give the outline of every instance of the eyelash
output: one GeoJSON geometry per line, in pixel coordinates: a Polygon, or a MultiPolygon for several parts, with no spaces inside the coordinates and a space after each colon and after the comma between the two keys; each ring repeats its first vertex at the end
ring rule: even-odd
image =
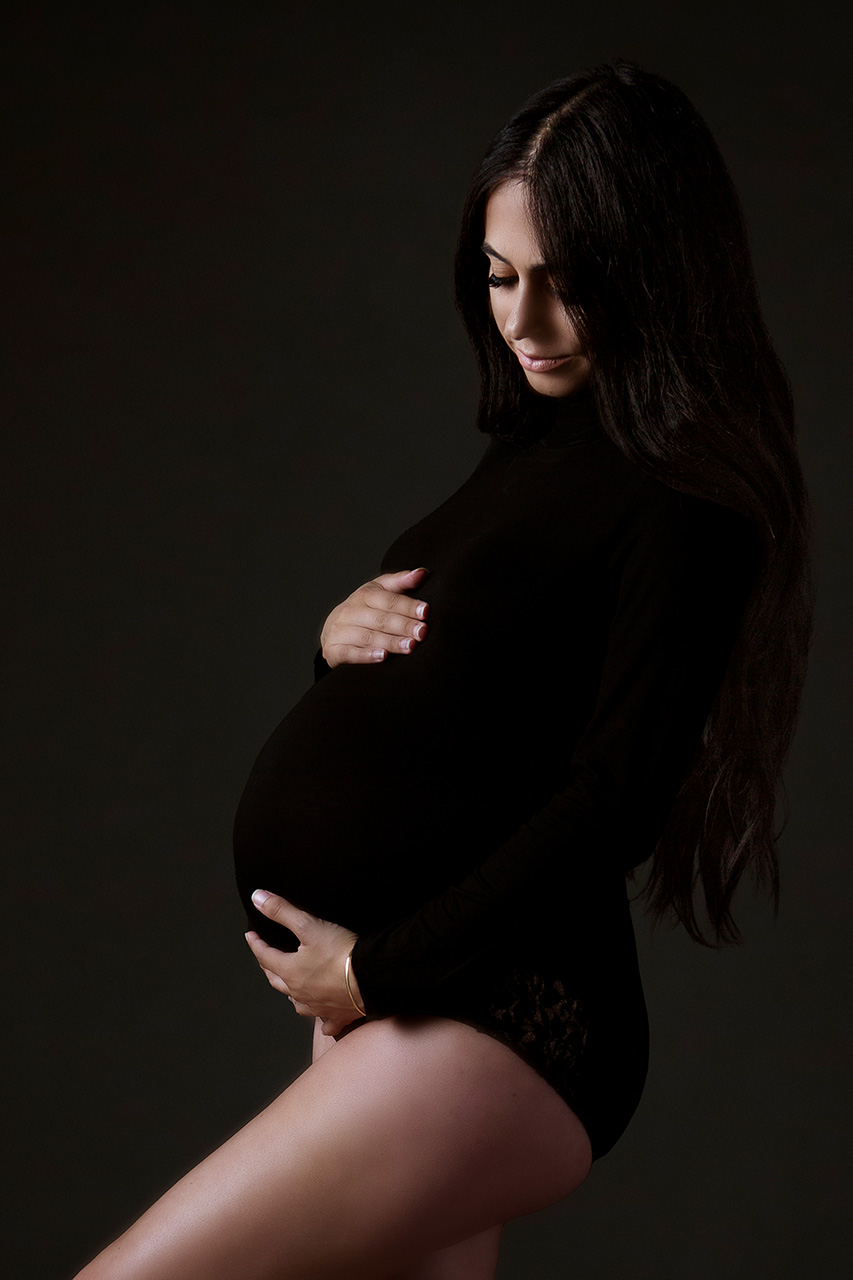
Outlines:
{"type": "MultiPolygon", "coordinates": [[[[504,287],[516,282],[517,277],[499,277],[493,273],[488,276],[487,281],[488,286],[494,289],[504,287]]],[[[556,297],[560,296],[552,284],[547,286],[549,292],[556,297]]]]}

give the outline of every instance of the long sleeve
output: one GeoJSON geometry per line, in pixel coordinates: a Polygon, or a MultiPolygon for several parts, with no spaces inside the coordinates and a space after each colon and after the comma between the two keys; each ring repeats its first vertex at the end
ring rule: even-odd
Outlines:
{"type": "Polygon", "coordinates": [[[322,651],[322,646],[319,646],[315,654],[313,662],[314,684],[332,669],[323,656],[322,651]]]}
{"type": "Polygon", "coordinates": [[[729,659],[755,575],[757,545],[746,520],[727,509],[656,486],[652,500],[640,504],[615,541],[608,564],[614,604],[594,710],[572,754],[561,788],[463,879],[447,887],[412,914],[375,933],[359,936],[352,959],[367,1012],[375,1016],[418,1011],[424,992],[505,947],[521,926],[556,927],[565,904],[595,869],[618,867],[623,874],[652,854],[699,739],[729,659]]]}

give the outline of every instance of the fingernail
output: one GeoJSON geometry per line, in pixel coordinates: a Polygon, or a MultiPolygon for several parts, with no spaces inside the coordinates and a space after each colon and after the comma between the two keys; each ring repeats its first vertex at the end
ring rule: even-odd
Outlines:
{"type": "Polygon", "coordinates": [[[422,619],[426,617],[428,606],[427,602],[420,602],[416,608],[416,615],[422,619]]]}
{"type": "Polygon", "coordinates": [[[418,640],[422,640],[424,636],[426,630],[425,625],[419,624],[413,628],[414,637],[418,640]]]}
{"type": "Polygon", "coordinates": [[[424,572],[428,573],[430,572],[427,568],[423,567],[420,567],[410,572],[416,573],[419,572],[424,572]]]}
{"type": "Polygon", "coordinates": [[[370,653],[371,660],[376,662],[383,661],[385,654],[385,650],[375,650],[370,653]]]}
{"type": "Polygon", "coordinates": [[[252,894],[252,900],[255,905],[259,907],[263,905],[270,895],[266,891],[259,889],[252,894]]]}

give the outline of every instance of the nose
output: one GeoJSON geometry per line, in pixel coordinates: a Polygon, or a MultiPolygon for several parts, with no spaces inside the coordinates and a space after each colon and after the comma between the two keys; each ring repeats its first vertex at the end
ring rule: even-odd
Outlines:
{"type": "Polygon", "coordinates": [[[534,336],[542,327],[543,313],[541,303],[536,296],[536,291],[527,284],[519,283],[514,291],[513,306],[507,318],[505,328],[505,336],[511,343],[517,343],[528,337],[534,336]]]}

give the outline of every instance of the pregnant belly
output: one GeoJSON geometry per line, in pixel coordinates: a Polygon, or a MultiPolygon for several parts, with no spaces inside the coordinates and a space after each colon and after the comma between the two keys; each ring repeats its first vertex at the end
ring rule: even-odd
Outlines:
{"type": "Polygon", "coordinates": [[[480,714],[472,716],[470,693],[411,678],[419,672],[399,665],[413,660],[414,654],[380,669],[355,666],[339,667],[313,686],[277,727],[258,755],[240,802],[234,826],[234,854],[238,888],[251,926],[275,946],[295,948],[294,935],[266,920],[250,903],[255,888],[277,892],[303,909],[362,933],[402,918],[472,868],[513,818],[506,801],[512,791],[482,745],[495,739],[480,714]]]}

